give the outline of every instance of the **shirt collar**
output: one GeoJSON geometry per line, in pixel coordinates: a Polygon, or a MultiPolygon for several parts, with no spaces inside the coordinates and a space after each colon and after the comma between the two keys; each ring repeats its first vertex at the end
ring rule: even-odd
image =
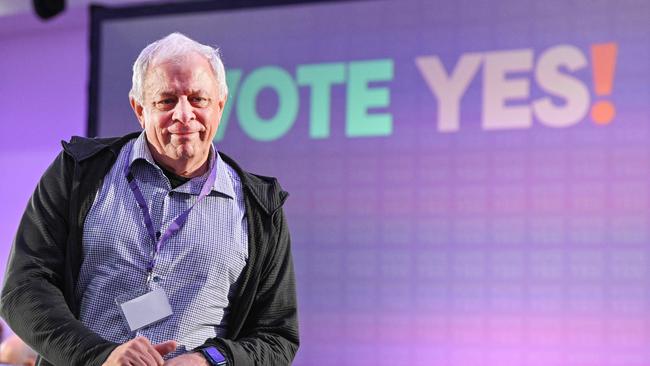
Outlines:
{"type": "MultiPolygon", "coordinates": [[[[212,190],[234,199],[235,195],[234,188],[227,164],[223,160],[211,143],[210,149],[209,168],[211,169],[217,163],[217,176],[212,188],[212,190]]],[[[148,146],[144,130],[135,141],[132,149],[132,153],[130,158],[129,165],[132,166],[136,161],[141,160],[156,168],[162,175],[162,171],[153,158],[148,146]]],[[[202,175],[191,179],[186,183],[173,190],[177,192],[199,195],[202,187],[209,175],[210,169],[202,175]]]]}
{"type": "Polygon", "coordinates": [[[148,147],[145,131],[142,132],[135,141],[132,149],[132,153],[130,158],[129,165],[132,166],[138,160],[143,160],[147,162],[152,165],[158,167],[154,160],[148,147]]]}

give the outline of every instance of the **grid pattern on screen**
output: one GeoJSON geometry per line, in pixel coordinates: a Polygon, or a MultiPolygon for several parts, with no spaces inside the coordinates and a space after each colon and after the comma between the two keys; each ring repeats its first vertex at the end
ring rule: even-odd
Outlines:
{"type": "MultiPolygon", "coordinates": [[[[648,174],[649,158],[647,117],[636,97],[616,99],[619,115],[613,125],[601,128],[586,120],[572,130],[546,130],[538,124],[528,131],[487,134],[471,131],[472,118],[461,119],[470,131],[453,136],[433,135],[429,126],[401,126],[415,130],[378,145],[378,150],[347,149],[297,160],[325,175],[326,186],[292,192],[292,226],[299,228],[297,243],[306,243],[307,248],[298,248],[301,304],[312,310],[304,321],[307,335],[317,343],[304,358],[307,365],[314,360],[332,359],[342,364],[411,365],[573,365],[644,365],[650,362],[650,325],[647,320],[648,298],[648,174]],[[331,341],[345,338],[346,344],[331,341]]],[[[620,18],[601,20],[602,9],[594,9],[582,22],[569,22],[575,9],[553,9],[556,21],[543,16],[541,8],[530,22],[531,9],[483,9],[477,2],[460,9],[457,21],[457,50],[512,48],[505,45],[557,43],[561,39],[621,39],[627,35],[620,18]],[[591,31],[597,23],[601,33],[591,31]],[[483,30],[487,36],[474,37],[483,30]]],[[[647,68],[617,68],[618,96],[626,95],[621,84],[635,79],[649,81],[647,68]]],[[[468,116],[478,115],[479,106],[469,106],[468,116]]],[[[405,123],[412,117],[405,114],[395,123],[405,123]]],[[[640,91],[647,96],[647,85],[640,91]]]]}
{"type": "MultiPolygon", "coordinates": [[[[299,87],[300,109],[289,133],[274,141],[255,142],[241,130],[234,111],[219,149],[234,155],[249,170],[278,177],[291,195],[285,206],[291,230],[297,277],[302,341],[295,365],[545,365],[646,365],[650,363],[649,271],[648,266],[650,157],[647,102],[650,98],[649,4],[643,1],[418,1],[412,0],[329,4],[229,13],[210,22],[215,44],[222,46],[228,68],[241,70],[244,78],[259,66],[278,65],[293,77],[297,64],[392,58],[395,79],[372,86],[390,86],[390,105],[368,113],[391,112],[393,129],[388,137],[354,138],[346,137],[346,84],[332,85],[330,135],[323,139],[309,139],[310,91],[299,87]],[[596,126],[588,116],[570,128],[550,128],[534,118],[530,129],[502,131],[481,130],[483,92],[480,70],[461,101],[460,131],[448,134],[436,132],[437,103],[415,66],[415,57],[437,54],[449,72],[463,53],[532,49],[535,61],[547,48],[566,43],[577,48],[588,58],[591,44],[616,41],[619,51],[612,96],[595,96],[589,66],[573,74],[590,89],[592,102],[605,98],[616,104],[617,116],[608,126],[596,126]],[[226,36],[239,21],[246,24],[232,37],[226,36]]],[[[198,35],[200,22],[178,20],[154,19],[145,28],[132,21],[110,25],[125,35],[151,29],[151,40],[172,24],[176,29],[198,35]]],[[[530,100],[513,102],[524,104],[548,94],[536,84],[532,71],[512,74],[530,81],[530,100]]],[[[278,99],[270,94],[256,100],[259,111],[276,111],[278,99]]],[[[195,19],[207,20],[210,15],[202,14],[195,19]]],[[[228,103],[237,103],[236,92],[228,103]]]]}

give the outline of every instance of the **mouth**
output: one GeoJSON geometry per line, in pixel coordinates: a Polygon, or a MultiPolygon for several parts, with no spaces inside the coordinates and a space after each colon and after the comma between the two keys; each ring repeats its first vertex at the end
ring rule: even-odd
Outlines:
{"type": "Polygon", "coordinates": [[[180,132],[173,132],[170,134],[182,137],[187,136],[188,136],[199,133],[197,132],[199,131],[184,131],[180,132]]]}

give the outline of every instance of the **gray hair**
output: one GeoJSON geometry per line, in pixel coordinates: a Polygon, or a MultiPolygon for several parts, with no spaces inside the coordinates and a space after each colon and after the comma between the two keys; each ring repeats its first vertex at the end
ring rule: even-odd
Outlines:
{"type": "Polygon", "coordinates": [[[226,83],[225,69],[221,58],[219,49],[199,43],[180,33],[175,32],[163,38],[150,44],[143,49],[133,65],[132,86],[128,96],[140,104],[143,104],[144,98],[144,92],[143,87],[147,70],[149,66],[156,57],[164,60],[182,56],[195,52],[205,57],[210,62],[218,84],[218,90],[220,97],[226,97],[228,90],[226,83]]]}

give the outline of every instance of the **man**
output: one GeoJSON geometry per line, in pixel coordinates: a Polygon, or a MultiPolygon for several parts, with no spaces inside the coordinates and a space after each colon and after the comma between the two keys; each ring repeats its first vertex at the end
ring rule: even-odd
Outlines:
{"type": "Polygon", "coordinates": [[[144,131],[119,138],[95,139],[73,138],[41,178],[21,221],[9,261],[2,296],[1,313],[15,332],[42,356],[39,365],[290,365],[298,346],[297,313],[289,234],[281,207],[287,196],[275,179],[248,174],[224,154],[216,152],[212,144],[227,97],[225,73],[218,51],[175,32],[145,48],[134,64],[133,85],[130,95],[131,105],[144,131]]]}

